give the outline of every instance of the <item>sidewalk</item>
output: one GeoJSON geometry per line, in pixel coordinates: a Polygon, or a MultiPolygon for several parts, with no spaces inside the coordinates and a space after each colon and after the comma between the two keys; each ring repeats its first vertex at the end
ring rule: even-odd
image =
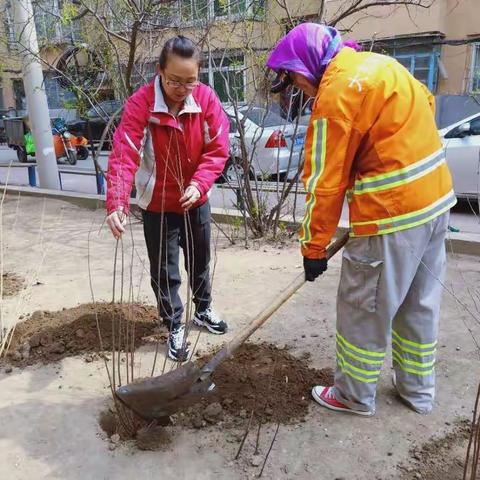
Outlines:
{"type": "MultiPolygon", "coordinates": [[[[480,216],[472,211],[470,206],[466,202],[461,202],[452,209],[450,226],[460,231],[450,231],[447,237],[447,250],[451,253],[464,254],[480,256],[480,216]]],[[[105,196],[96,194],[49,190],[24,186],[12,186],[7,187],[7,195],[37,196],[65,201],[86,208],[94,210],[104,208],[105,196]]],[[[225,200],[221,207],[212,202],[212,215],[215,220],[222,223],[226,223],[243,218],[240,212],[232,207],[235,196],[234,192],[228,190],[228,195],[232,196],[232,203],[228,204],[225,200]]],[[[348,228],[348,210],[345,205],[338,228],[338,233],[344,233],[348,228]]],[[[287,224],[299,226],[302,216],[297,214],[295,221],[292,216],[283,216],[282,221],[287,224]]],[[[136,205],[136,200],[132,199],[132,204],[136,205]]],[[[220,189],[224,192],[227,189],[220,189]]]]}

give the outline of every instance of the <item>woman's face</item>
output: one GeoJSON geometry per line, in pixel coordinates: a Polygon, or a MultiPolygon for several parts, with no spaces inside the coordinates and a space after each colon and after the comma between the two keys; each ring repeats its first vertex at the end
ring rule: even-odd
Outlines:
{"type": "Polygon", "coordinates": [[[183,102],[186,98],[198,84],[198,78],[199,68],[198,61],[194,58],[183,58],[174,54],[170,54],[164,70],[158,64],[157,69],[162,78],[162,86],[167,97],[174,102],[183,102]]]}
{"type": "Polygon", "coordinates": [[[318,87],[312,84],[306,77],[301,74],[293,72],[289,72],[288,74],[290,77],[294,86],[303,91],[307,95],[311,97],[316,97],[318,91],[318,87]]]}

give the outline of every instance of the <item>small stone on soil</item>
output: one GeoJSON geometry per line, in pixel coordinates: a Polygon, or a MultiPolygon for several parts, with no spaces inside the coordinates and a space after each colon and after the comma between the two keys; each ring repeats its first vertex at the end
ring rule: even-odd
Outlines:
{"type": "Polygon", "coordinates": [[[262,456],[258,455],[254,455],[251,460],[251,465],[255,467],[256,467],[260,466],[263,462],[263,460],[262,456]]]}
{"type": "Polygon", "coordinates": [[[7,366],[4,371],[5,371],[6,374],[8,374],[12,372],[13,370],[14,369],[10,366],[7,366]]]}
{"type": "Polygon", "coordinates": [[[192,423],[193,427],[198,429],[202,428],[203,424],[203,422],[200,416],[196,416],[192,419],[192,423]]]}
{"type": "Polygon", "coordinates": [[[47,335],[45,335],[40,338],[40,344],[43,346],[48,346],[51,342],[51,340],[49,336],[47,335]]]}
{"type": "Polygon", "coordinates": [[[23,358],[22,353],[19,351],[14,351],[12,355],[12,358],[16,361],[21,361],[23,358]]]}
{"type": "Polygon", "coordinates": [[[142,450],[154,451],[163,449],[168,446],[171,441],[170,433],[165,427],[158,426],[148,428],[148,427],[143,428],[137,432],[136,441],[137,447],[142,450]]]}
{"type": "Polygon", "coordinates": [[[59,342],[56,342],[50,346],[49,349],[50,352],[56,354],[61,354],[65,352],[65,346],[63,343],[59,342]]]}
{"type": "Polygon", "coordinates": [[[203,413],[203,418],[207,421],[212,424],[218,423],[219,421],[223,420],[224,414],[223,408],[222,407],[220,403],[216,402],[211,404],[206,407],[203,413]]]}
{"type": "Polygon", "coordinates": [[[38,334],[34,334],[30,337],[29,342],[30,346],[33,348],[40,346],[41,338],[42,337],[38,334]]]}
{"type": "Polygon", "coordinates": [[[82,328],[76,330],[75,334],[77,338],[83,338],[85,336],[85,332],[82,328]]]}
{"type": "Polygon", "coordinates": [[[120,442],[120,435],[118,433],[116,433],[114,434],[110,437],[111,442],[116,444],[120,442]]]}

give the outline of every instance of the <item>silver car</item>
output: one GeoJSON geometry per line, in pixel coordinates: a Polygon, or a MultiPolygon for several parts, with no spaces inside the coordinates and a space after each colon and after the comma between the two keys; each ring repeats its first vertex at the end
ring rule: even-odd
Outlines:
{"type": "Polygon", "coordinates": [[[297,171],[304,145],[307,128],[302,125],[296,125],[286,120],[276,113],[259,106],[246,106],[238,108],[237,115],[233,106],[224,108],[231,122],[230,141],[231,148],[230,157],[223,173],[223,181],[236,182],[245,175],[242,164],[241,143],[241,137],[238,123],[243,124],[244,132],[245,146],[247,153],[250,172],[249,176],[264,179],[276,178],[275,179],[293,178],[297,171]]]}
{"type": "Polygon", "coordinates": [[[439,130],[445,149],[447,163],[452,173],[454,189],[458,198],[463,198],[478,199],[480,188],[480,113],[478,113],[440,130],[439,130]]]}

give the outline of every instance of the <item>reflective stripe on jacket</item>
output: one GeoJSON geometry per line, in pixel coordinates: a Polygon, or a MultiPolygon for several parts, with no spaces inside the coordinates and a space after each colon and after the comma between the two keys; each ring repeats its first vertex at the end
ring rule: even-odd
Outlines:
{"type": "Polygon", "coordinates": [[[456,202],[449,170],[446,164],[441,141],[437,131],[434,115],[434,98],[425,86],[418,81],[400,64],[390,57],[368,52],[358,52],[345,47],[334,59],[324,74],[314,104],[306,141],[303,179],[307,193],[306,211],[300,234],[303,255],[310,258],[321,258],[337,227],[346,194],[349,203],[351,236],[366,236],[391,233],[425,223],[451,208],[456,202]]]}

